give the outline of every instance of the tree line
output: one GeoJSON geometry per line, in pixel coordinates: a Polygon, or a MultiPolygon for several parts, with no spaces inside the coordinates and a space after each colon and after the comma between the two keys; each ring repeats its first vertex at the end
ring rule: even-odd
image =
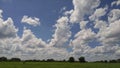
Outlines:
{"type": "MultiPolygon", "coordinates": [[[[52,59],[43,60],[45,59],[41,60],[34,60],[36,59],[32,60],[22,60],[19,58],[14,58],[8,59],[5,57],[0,57],[0,62],[78,62],[82,63],[89,62],[85,60],[85,57],[82,57],[78,58],[78,61],[75,61],[74,57],[71,57],[67,60],[63,59],[65,60],[58,60],[60,61],[52,59]]],[[[120,63],[120,59],[115,59],[117,60],[108,60],[110,61],[106,60],[94,61],[96,63],[120,63]]]]}
{"type": "Polygon", "coordinates": [[[0,57],[0,62],[5,62],[9,61],[10,63],[10,61],[15,62],[20,62],[22,60],[19,58],[14,58],[8,59],[5,57],[0,57]]]}

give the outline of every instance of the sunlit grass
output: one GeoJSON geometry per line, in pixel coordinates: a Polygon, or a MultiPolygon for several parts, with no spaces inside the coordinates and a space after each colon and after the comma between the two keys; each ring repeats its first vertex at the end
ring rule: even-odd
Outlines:
{"type": "Polygon", "coordinates": [[[120,63],[76,63],[62,62],[24,62],[26,63],[20,62],[0,62],[0,68],[120,68],[120,63]]]}

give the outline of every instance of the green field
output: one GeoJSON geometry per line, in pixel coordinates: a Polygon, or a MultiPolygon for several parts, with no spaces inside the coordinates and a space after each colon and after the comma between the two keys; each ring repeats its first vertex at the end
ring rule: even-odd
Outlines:
{"type": "Polygon", "coordinates": [[[76,63],[62,62],[28,62],[24,63],[20,62],[0,62],[0,68],[120,68],[120,63],[76,63]]]}

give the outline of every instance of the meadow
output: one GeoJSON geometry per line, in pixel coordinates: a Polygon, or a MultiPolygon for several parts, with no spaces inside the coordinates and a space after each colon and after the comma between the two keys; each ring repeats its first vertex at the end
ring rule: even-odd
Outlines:
{"type": "Polygon", "coordinates": [[[75,63],[63,62],[24,62],[26,63],[20,62],[0,62],[0,68],[120,68],[120,63],[77,63],[73,62],[75,63]]]}

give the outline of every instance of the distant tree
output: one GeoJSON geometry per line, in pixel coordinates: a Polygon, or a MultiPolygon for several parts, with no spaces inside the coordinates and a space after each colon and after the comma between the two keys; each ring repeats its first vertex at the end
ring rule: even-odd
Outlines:
{"type": "Polygon", "coordinates": [[[2,61],[6,61],[9,60],[5,57],[0,57],[0,62],[2,61]]]}
{"type": "Polygon", "coordinates": [[[45,59],[42,59],[44,60],[40,60],[43,62],[45,62],[45,59]]]}
{"type": "Polygon", "coordinates": [[[19,62],[22,60],[19,58],[11,58],[10,61],[19,62]]]}
{"type": "Polygon", "coordinates": [[[109,61],[105,60],[104,59],[104,63],[107,63],[109,61]]]}
{"type": "Polygon", "coordinates": [[[47,62],[54,62],[56,60],[52,59],[47,59],[47,62]]]}
{"type": "Polygon", "coordinates": [[[120,63],[120,59],[117,59],[117,62],[120,63]]]}
{"type": "Polygon", "coordinates": [[[80,57],[79,60],[79,62],[86,62],[84,57],[80,57]]]}
{"type": "Polygon", "coordinates": [[[118,61],[116,60],[111,60],[108,62],[112,63],[116,63],[118,61]]]}
{"type": "Polygon", "coordinates": [[[63,61],[62,59],[62,62],[66,62],[65,58],[63,61]]]}
{"type": "Polygon", "coordinates": [[[74,62],[75,61],[74,57],[70,57],[68,61],[70,62],[74,62]]]}

